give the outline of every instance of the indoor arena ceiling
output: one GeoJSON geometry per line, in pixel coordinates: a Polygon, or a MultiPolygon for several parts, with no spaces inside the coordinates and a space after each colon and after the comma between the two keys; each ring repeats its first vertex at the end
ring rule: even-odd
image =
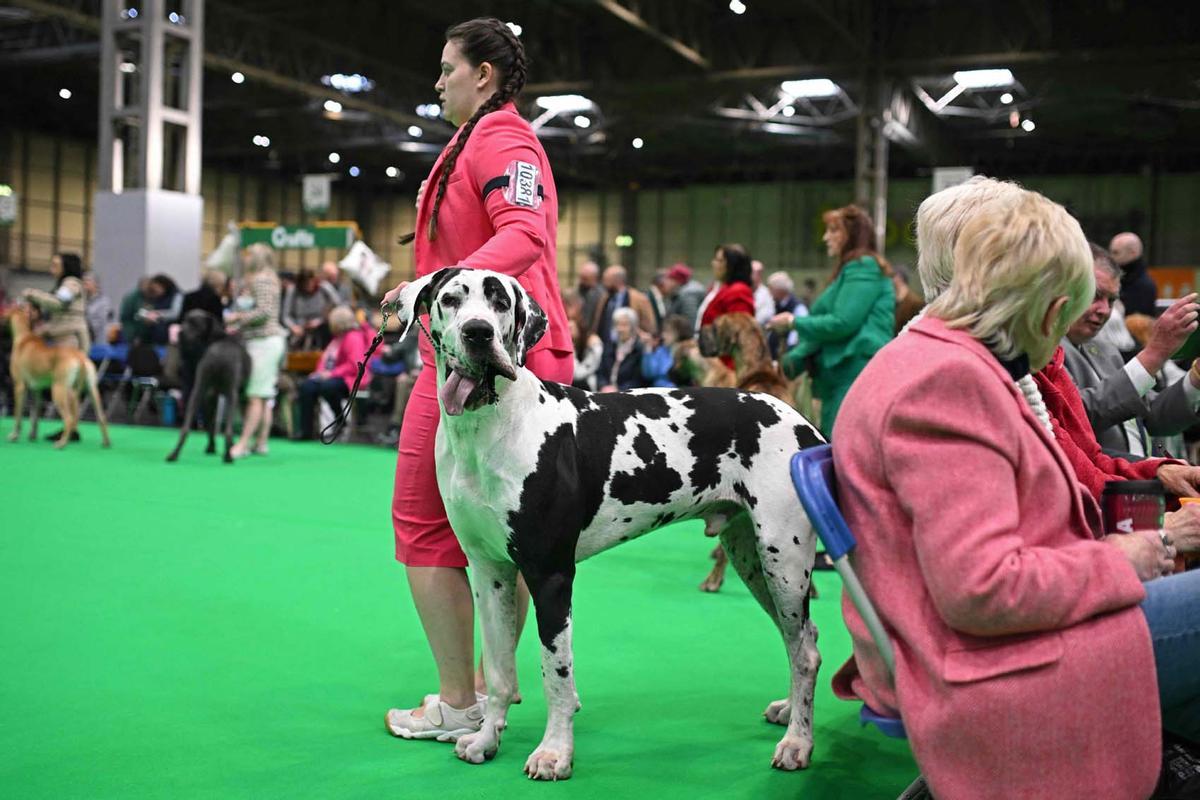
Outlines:
{"type": "MultiPolygon", "coordinates": [[[[408,181],[423,175],[452,130],[428,115],[446,26],[486,12],[519,26],[533,66],[522,109],[539,128],[561,182],[608,185],[798,177],[845,177],[853,173],[858,110],[878,106],[890,141],[892,175],[921,174],[934,165],[967,165],[993,173],[1200,169],[1200,3],[1153,0],[616,0],[420,0],[240,0],[207,0],[203,138],[206,163],[253,171],[270,170],[291,174],[359,169],[363,182],[408,181]],[[324,75],[366,75],[374,88],[355,94],[322,84],[324,75]],[[579,95],[589,102],[553,113],[535,102],[550,95],[579,95]]],[[[1,125],[94,137],[97,123],[99,0],[0,0],[1,125]]]]}

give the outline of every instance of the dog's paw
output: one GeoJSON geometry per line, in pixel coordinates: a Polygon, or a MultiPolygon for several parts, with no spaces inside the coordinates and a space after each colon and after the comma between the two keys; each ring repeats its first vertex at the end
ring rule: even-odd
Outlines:
{"type": "Polygon", "coordinates": [[[17,442],[19,439],[19,433],[13,432],[7,437],[7,441],[12,442],[17,442]]]}
{"type": "Polygon", "coordinates": [[[460,736],[455,744],[455,753],[458,758],[469,763],[480,764],[487,760],[491,760],[498,753],[499,739],[497,735],[486,731],[486,724],[485,730],[460,736]]]}
{"type": "Polygon", "coordinates": [[[786,698],[769,703],[763,713],[764,718],[770,723],[785,726],[789,724],[790,720],[790,700],[786,698]]]}
{"type": "Polygon", "coordinates": [[[524,770],[526,775],[532,779],[539,780],[564,780],[570,778],[572,773],[572,753],[570,749],[563,747],[553,748],[542,744],[527,759],[524,770]]]}
{"type": "Polygon", "coordinates": [[[811,737],[804,738],[788,734],[778,743],[772,761],[772,766],[779,769],[790,771],[807,768],[810,764],[813,747],[811,737]]]}
{"type": "Polygon", "coordinates": [[[718,592],[723,584],[723,579],[713,578],[710,574],[699,586],[700,591],[710,593],[718,592]]]}
{"type": "Polygon", "coordinates": [[[61,449],[65,447],[69,441],[67,437],[63,437],[55,441],[54,446],[53,444],[54,449],[61,449]]]}
{"type": "Polygon", "coordinates": [[[178,453],[172,453],[167,456],[165,460],[168,462],[173,462],[177,461],[178,457],[178,453]]]}

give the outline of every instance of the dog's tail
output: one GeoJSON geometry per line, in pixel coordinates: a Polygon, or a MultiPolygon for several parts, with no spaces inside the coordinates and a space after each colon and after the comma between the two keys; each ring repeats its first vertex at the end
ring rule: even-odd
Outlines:
{"type": "Polygon", "coordinates": [[[103,444],[106,448],[111,446],[107,421],[98,388],[98,378],[96,368],[92,361],[85,356],[81,359],[86,386],[89,392],[101,431],[103,444]]]}

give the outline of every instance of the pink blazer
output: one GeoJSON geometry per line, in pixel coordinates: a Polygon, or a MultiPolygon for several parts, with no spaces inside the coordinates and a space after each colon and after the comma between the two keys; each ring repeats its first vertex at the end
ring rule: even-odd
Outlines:
{"type": "MultiPolygon", "coordinates": [[[[546,154],[529,124],[519,114],[512,103],[486,115],[477,123],[456,163],[439,210],[437,238],[429,242],[427,229],[445,152],[434,165],[416,217],[416,277],[421,277],[446,266],[478,267],[514,276],[545,312],[548,320],[547,333],[532,350],[553,349],[566,353],[573,350],[557,279],[556,252],[558,211],[555,184],[546,154]],[[508,187],[496,187],[507,176],[508,187]]],[[[425,363],[433,363],[433,352],[423,336],[420,342],[425,363]]]]}
{"type": "Polygon", "coordinates": [[[927,318],[879,351],[853,385],[839,413],[833,437],[839,501],[859,544],[854,566],[877,605],[896,652],[896,683],[890,684],[866,628],[846,597],[842,609],[853,639],[854,658],[833,680],[838,696],[862,698],[879,711],[901,711],[917,761],[938,798],[1138,798],[1152,793],[1160,766],[1160,716],[1153,653],[1140,603],[1145,593],[1132,567],[1118,549],[1094,539],[1099,517],[1094,501],[1083,492],[1061,450],[1036,420],[1008,373],[984,346],[964,332],[948,330],[940,320],[927,318]]]}

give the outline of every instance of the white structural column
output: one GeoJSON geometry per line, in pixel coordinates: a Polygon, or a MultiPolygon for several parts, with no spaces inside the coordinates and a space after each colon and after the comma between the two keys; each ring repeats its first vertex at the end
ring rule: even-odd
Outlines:
{"type": "Polygon", "coordinates": [[[202,203],[200,196],[204,0],[102,0],[98,182],[95,222],[96,268],[110,290],[125,293],[143,276],[165,272],[185,289],[193,288],[199,276],[202,203]]]}

